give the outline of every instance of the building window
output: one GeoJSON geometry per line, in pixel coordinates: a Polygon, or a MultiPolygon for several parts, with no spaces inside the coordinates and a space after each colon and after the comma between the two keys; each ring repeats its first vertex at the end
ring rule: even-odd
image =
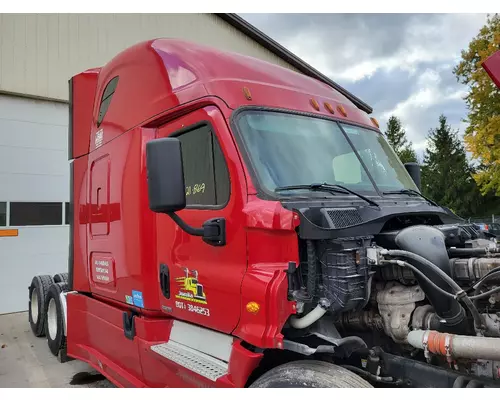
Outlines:
{"type": "Polygon", "coordinates": [[[10,226],[25,226],[58,225],[62,225],[62,206],[61,202],[10,202],[10,226]]]}
{"type": "Polygon", "coordinates": [[[72,217],[70,210],[70,206],[69,202],[65,202],[65,224],[68,225],[69,225],[72,217]]]}
{"type": "Polygon", "coordinates": [[[230,193],[230,183],[229,174],[222,151],[216,137],[211,130],[209,126],[204,126],[191,130],[178,136],[181,144],[186,190],[186,204],[192,206],[222,206],[228,202],[230,193]]]}
{"type": "Polygon", "coordinates": [[[0,226],[6,226],[6,217],[7,215],[6,210],[6,202],[0,202],[0,226]]]}

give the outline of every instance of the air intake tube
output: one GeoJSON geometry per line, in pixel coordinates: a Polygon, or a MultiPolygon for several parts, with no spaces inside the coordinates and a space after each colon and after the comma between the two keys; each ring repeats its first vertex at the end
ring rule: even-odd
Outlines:
{"type": "MultiPolygon", "coordinates": [[[[434,264],[449,276],[451,276],[450,264],[443,233],[434,227],[428,226],[413,226],[404,229],[396,236],[395,241],[398,247],[402,250],[414,253],[426,259],[434,264]]],[[[452,333],[458,333],[467,329],[466,324],[466,315],[464,309],[458,301],[441,293],[434,288],[425,280],[417,277],[420,286],[425,293],[446,330],[452,333]]],[[[444,290],[449,291],[449,286],[437,273],[423,267],[416,260],[404,260],[411,263],[420,270],[438,286],[444,290]]]]}

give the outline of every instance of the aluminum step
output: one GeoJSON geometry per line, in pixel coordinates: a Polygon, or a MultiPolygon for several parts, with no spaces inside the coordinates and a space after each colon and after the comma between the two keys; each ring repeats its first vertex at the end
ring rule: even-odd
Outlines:
{"type": "Polygon", "coordinates": [[[228,364],[225,362],[189,347],[171,340],[169,342],[151,346],[151,350],[164,357],[210,380],[215,381],[228,373],[228,364]]]}

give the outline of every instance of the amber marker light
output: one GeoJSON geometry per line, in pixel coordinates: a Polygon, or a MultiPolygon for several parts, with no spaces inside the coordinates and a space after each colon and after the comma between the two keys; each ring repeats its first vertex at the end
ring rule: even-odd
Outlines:
{"type": "Polygon", "coordinates": [[[378,128],[379,128],[379,124],[376,118],[370,117],[372,118],[370,118],[373,124],[378,128]]]}
{"type": "Polygon", "coordinates": [[[244,95],[247,100],[252,100],[252,96],[250,90],[246,87],[244,87],[243,90],[244,95]]]}
{"type": "Polygon", "coordinates": [[[332,114],[336,113],[334,111],[334,110],[333,106],[330,103],[326,102],[325,101],[324,105],[327,110],[332,114]]]}
{"type": "Polygon", "coordinates": [[[310,103],[315,110],[319,111],[320,109],[319,103],[314,99],[312,97],[310,100],[310,103]]]}
{"type": "Polygon", "coordinates": [[[252,302],[247,303],[246,308],[246,309],[249,313],[256,314],[260,309],[260,305],[257,303],[252,301],[252,302]]]}
{"type": "Polygon", "coordinates": [[[347,117],[347,113],[345,109],[342,105],[338,105],[337,108],[338,111],[345,117],[347,117]]]}

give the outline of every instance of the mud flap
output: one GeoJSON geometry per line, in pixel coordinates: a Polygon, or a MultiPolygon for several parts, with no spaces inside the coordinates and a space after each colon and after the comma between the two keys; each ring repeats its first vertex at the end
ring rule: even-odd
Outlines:
{"type": "Polygon", "coordinates": [[[135,336],[135,326],[134,317],[138,315],[134,310],[131,310],[130,314],[126,312],[123,313],[123,326],[125,337],[130,340],[133,340],[135,336]]]}

